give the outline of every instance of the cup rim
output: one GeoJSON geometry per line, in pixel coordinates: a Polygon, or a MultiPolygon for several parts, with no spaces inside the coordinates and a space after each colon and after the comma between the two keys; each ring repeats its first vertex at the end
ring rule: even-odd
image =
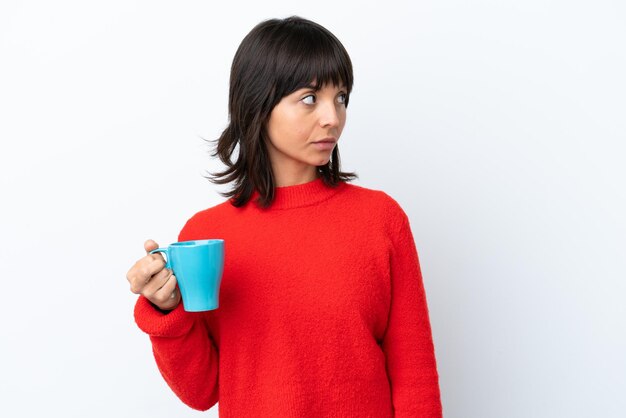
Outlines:
{"type": "Polygon", "coordinates": [[[176,242],[171,244],[171,246],[181,247],[190,246],[216,245],[220,244],[224,242],[224,239],[204,239],[202,240],[192,240],[176,242]]]}

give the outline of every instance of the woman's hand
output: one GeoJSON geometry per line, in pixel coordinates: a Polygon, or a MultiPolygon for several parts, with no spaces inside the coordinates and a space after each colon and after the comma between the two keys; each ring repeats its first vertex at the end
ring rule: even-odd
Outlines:
{"type": "Polygon", "coordinates": [[[155,305],[160,309],[166,311],[174,309],[179,303],[181,299],[180,293],[177,287],[177,282],[172,270],[165,268],[165,261],[163,257],[160,253],[150,254],[150,251],[158,248],[158,244],[152,240],[147,240],[144,244],[147,255],[136,262],[127,274],[127,280],[129,281],[131,292],[142,295],[155,305]]]}

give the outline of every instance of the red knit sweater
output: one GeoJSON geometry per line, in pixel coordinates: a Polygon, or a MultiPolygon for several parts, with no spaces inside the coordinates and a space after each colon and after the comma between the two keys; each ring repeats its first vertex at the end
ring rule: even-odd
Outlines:
{"type": "Polygon", "coordinates": [[[218,309],[204,313],[186,313],[180,305],[168,314],[161,314],[142,296],[135,306],[135,321],[150,337],[156,362],[165,380],[180,399],[192,408],[206,410],[219,401],[219,417],[374,417],[442,417],[435,357],[427,306],[417,254],[408,218],[397,202],[383,192],[345,183],[333,189],[317,179],[305,184],[277,188],[275,201],[269,209],[261,209],[251,201],[243,208],[236,208],[227,201],[196,214],[186,223],[179,236],[179,241],[214,238],[225,238],[225,264],[218,309]]]}

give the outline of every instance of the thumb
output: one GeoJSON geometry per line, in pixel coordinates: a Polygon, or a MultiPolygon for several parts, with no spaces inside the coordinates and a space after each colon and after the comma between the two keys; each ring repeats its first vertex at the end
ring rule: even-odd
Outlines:
{"type": "Polygon", "coordinates": [[[149,239],[144,243],[144,248],[147,253],[158,248],[158,244],[153,240],[149,239]]]}

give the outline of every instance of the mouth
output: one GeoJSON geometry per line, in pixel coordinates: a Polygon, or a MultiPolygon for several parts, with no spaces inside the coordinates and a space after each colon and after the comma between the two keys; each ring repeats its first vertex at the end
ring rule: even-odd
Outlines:
{"type": "Polygon", "coordinates": [[[322,141],[317,141],[312,143],[313,146],[319,150],[323,150],[326,151],[334,149],[334,148],[336,144],[336,140],[320,140],[322,141]]]}
{"type": "Polygon", "coordinates": [[[312,143],[319,144],[334,144],[337,142],[336,138],[330,137],[315,141],[312,143]]]}

